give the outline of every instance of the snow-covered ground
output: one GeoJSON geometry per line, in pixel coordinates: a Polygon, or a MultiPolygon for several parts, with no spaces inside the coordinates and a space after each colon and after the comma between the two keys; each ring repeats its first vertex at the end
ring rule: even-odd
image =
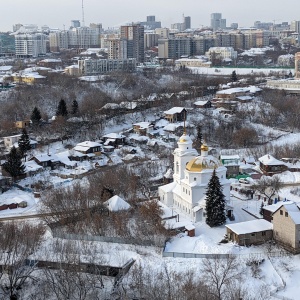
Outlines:
{"type": "Polygon", "coordinates": [[[217,68],[211,67],[213,68],[197,67],[190,67],[190,68],[193,72],[194,73],[206,75],[213,75],[218,76],[227,75],[231,75],[233,71],[236,71],[237,76],[238,75],[258,75],[262,74],[268,76],[270,76],[276,74],[288,75],[290,72],[294,73],[294,69],[282,69],[278,68],[274,69],[270,68],[217,68]]]}

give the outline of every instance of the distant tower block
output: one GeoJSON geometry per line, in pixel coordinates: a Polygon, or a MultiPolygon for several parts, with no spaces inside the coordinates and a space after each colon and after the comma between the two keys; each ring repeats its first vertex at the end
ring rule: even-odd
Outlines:
{"type": "Polygon", "coordinates": [[[300,52],[297,52],[295,55],[295,78],[300,79],[300,52]]]}

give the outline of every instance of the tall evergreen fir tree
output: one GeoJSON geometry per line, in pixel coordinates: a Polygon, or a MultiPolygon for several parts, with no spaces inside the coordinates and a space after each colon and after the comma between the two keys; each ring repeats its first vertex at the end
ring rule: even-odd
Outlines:
{"type": "Polygon", "coordinates": [[[26,161],[26,157],[27,151],[29,151],[31,149],[29,136],[26,129],[25,128],[22,130],[22,134],[18,142],[19,149],[21,153],[22,156],[25,157],[25,161],[26,161]]]}
{"type": "Polygon", "coordinates": [[[25,172],[25,167],[22,163],[21,156],[20,154],[14,146],[13,146],[9,154],[8,155],[7,160],[3,165],[4,170],[10,174],[14,179],[18,176],[23,175],[25,172]]]}
{"type": "Polygon", "coordinates": [[[58,116],[67,117],[68,113],[66,103],[64,99],[61,99],[58,105],[57,112],[56,111],[56,116],[58,116]]]}
{"type": "Polygon", "coordinates": [[[231,80],[232,82],[236,82],[238,80],[237,77],[236,71],[233,71],[231,76],[231,80]]]}
{"type": "Polygon", "coordinates": [[[34,125],[40,124],[39,123],[41,119],[41,114],[38,108],[36,107],[34,107],[34,108],[31,115],[31,120],[34,125]]]}
{"type": "Polygon", "coordinates": [[[78,112],[78,102],[75,100],[73,100],[71,109],[71,113],[72,115],[76,115],[78,112]]]}
{"type": "Polygon", "coordinates": [[[220,183],[220,181],[217,175],[216,176],[216,171],[214,170],[211,178],[208,184],[206,195],[206,223],[211,227],[219,226],[225,223],[226,222],[225,207],[225,197],[222,191],[222,187],[220,183]]]}

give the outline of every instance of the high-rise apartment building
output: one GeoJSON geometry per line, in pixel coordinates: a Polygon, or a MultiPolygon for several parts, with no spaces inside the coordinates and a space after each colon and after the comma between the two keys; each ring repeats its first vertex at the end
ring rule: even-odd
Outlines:
{"type": "Polygon", "coordinates": [[[46,44],[48,40],[48,36],[43,33],[39,31],[37,25],[33,25],[25,25],[18,29],[18,31],[13,34],[15,39],[15,46],[16,56],[22,58],[37,57],[41,55],[45,55],[47,51],[46,44]]]}
{"type": "Polygon", "coordinates": [[[144,35],[144,47],[145,49],[149,49],[158,45],[158,35],[156,33],[150,32],[146,32],[144,35]]]}
{"type": "Polygon", "coordinates": [[[95,26],[94,28],[88,27],[83,27],[73,28],[69,30],[54,32],[49,34],[50,51],[54,52],[58,52],[62,49],[69,49],[73,48],[80,49],[95,48],[100,47],[100,37],[99,26],[95,26]]]}
{"type": "Polygon", "coordinates": [[[14,24],[13,27],[13,32],[15,32],[20,29],[23,25],[19,23],[18,24],[14,24]]]}
{"type": "Polygon", "coordinates": [[[125,39],[115,38],[109,38],[107,39],[108,51],[108,59],[127,59],[127,42],[125,39]]]}
{"type": "Polygon", "coordinates": [[[159,29],[155,29],[155,32],[158,36],[158,38],[169,38],[169,32],[170,32],[169,28],[157,28],[159,29]]]}
{"type": "Polygon", "coordinates": [[[161,28],[161,23],[160,21],[156,21],[155,16],[147,16],[147,20],[148,21],[139,23],[146,28],[145,29],[151,30],[155,30],[157,28],[161,28]]]}
{"type": "Polygon", "coordinates": [[[46,45],[47,37],[45,34],[41,33],[25,33],[21,34],[15,35],[15,43],[16,57],[24,58],[35,57],[46,54],[46,45]]]}
{"type": "Polygon", "coordinates": [[[212,13],[211,16],[211,26],[213,30],[214,31],[219,30],[226,29],[226,19],[222,19],[222,14],[220,13],[212,13]]]}
{"type": "Polygon", "coordinates": [[[77,28],[81,26],[80,21],[78,20],[71,20],[71,27],[73,28],[77,28]]]}
{"type": "Polygon", "coordinates": [[[1,33],[0,31],[0,56],[2,56],[13,55],[15,52],[15,41],[13,36],[8,33],[1,33]]]}
{"type": "Polygon", "coordinates": [[[193,55],[193,39],[191,38],[172,38],[168,39],[159,39],[158,42],[158,58],[163,59],[178,59],[182,57],[183,56],[189,56],[193,55]]]}
{"type": "Polygon", "coordinates": [[[134,58],[136,59],[138,63],[144,62],[144,26],[143,26],[139,23],[135,24],[128,25],[122,26],[121,25],[120,31],[120,35],[121,39],[123,39],[127,41],[127,58],[134,58]]]}
{"type": "Polygon", "coordinates": [[[290,27],[291,31],[293,31],[299,33],[300,33],[300,21],[294,21],[296,20],[292,21],[290,27]]]}
{"type": "Polygon", "coordinates": [[[184,18],[184,26],[185,30],[188,29],[192,28],[191,27],[191,17],[189,16],[185,17],[184,18]]]}

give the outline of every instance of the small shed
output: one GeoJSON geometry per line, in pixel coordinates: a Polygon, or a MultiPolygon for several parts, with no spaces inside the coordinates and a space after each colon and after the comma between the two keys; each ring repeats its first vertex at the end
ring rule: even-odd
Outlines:
{"type": "Polygon", "coordinates": [[[237,243],[238,245],[245,246],[261,244],[273,238],[273,224],[263,219],[255,220],[225,225],[227,230],[227,235],[230,240],[237,243]]]}
{"type": "Polygon", "coordinates": [[[187,224],[186,226],[185,224],[185,232],[187,232],[187,235],[190,237],[194,237],[195,235],[195,226],[191,224],[187,224]]]}

